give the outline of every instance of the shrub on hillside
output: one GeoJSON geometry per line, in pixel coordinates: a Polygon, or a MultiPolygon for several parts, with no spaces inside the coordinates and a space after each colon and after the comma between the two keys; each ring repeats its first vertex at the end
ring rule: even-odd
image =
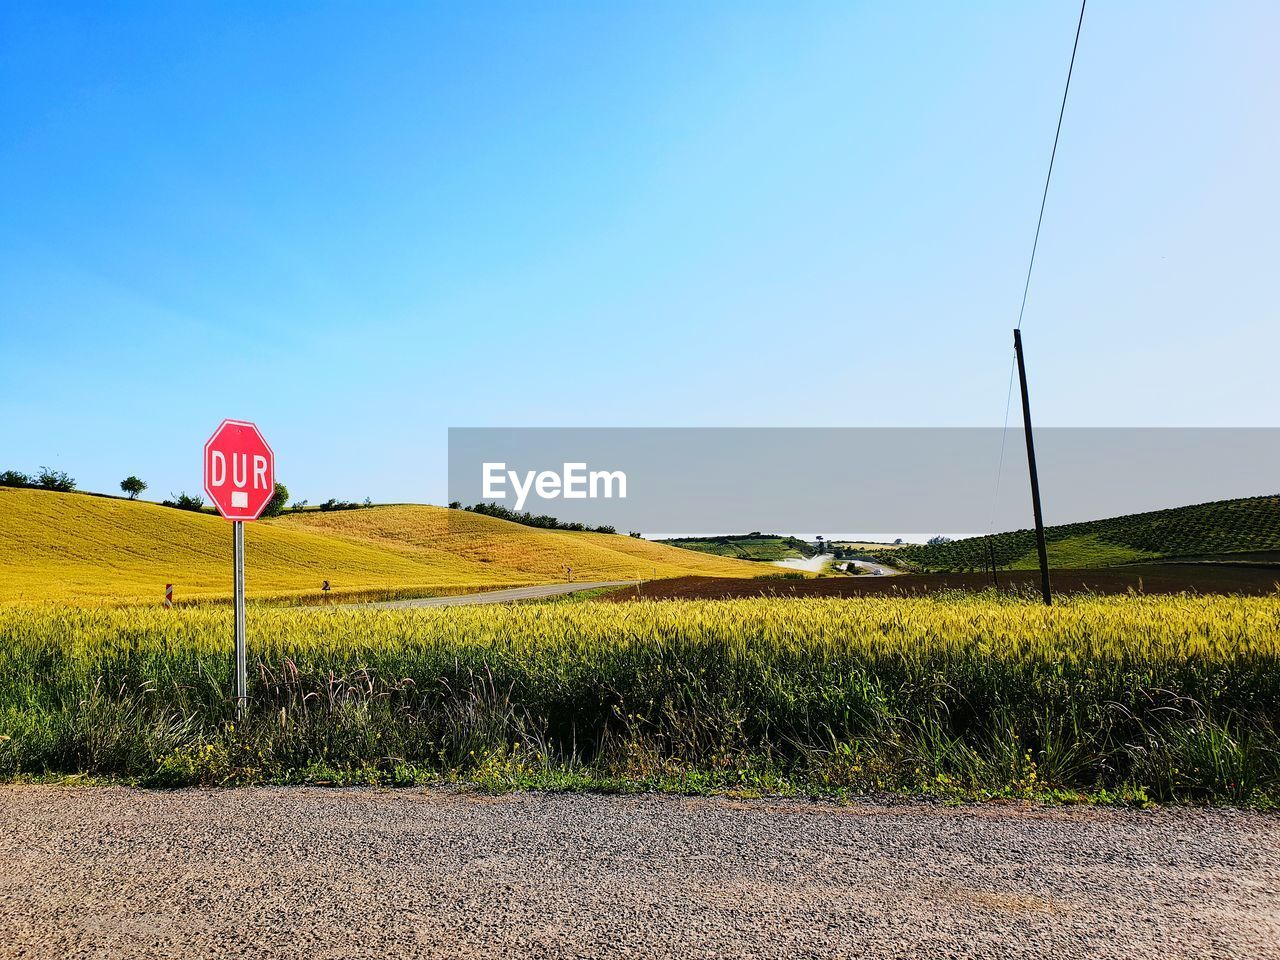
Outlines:
{"type": "Polygon", "coordinates": [[[63,492],[70,492],[75,489],[76,481],[66,471],[56,471],[46,467],[41,467],[40,473],[33,476],[14,470],[6,470],[0,473],[0,486],[34,488],[63,492]]]}
{"type": "Polygon", "coordinates": [[[199,511],[203,509],[204,505],[204,498],[198,495],[190,495],[183,491],[175,497],[171,493],[171,499],[163,500],[161,505],[178,509],[193,511],[199,511]]]}
{"type": "MultiPolygon", "coordinates": [[[[335,498],[332,498],[320,504],[318,509],[325,512],[339,510],[350,510],[359,509],[363,506],[357,502],[340,501],[335,498]]],[[[365,506],[371,506],[371,504],[365,504],[365,506]]]]}
{"type": "Polygon", "coordinates": [[[272,497],[268,502],[261,515],[265,517],[271,517],[280,515],[283,511],[288,503],[289,493],[287,487],[279,482],[274,483],[274,492],[272,497]]]}
{"type": "Polygon", "coordinates": [[[610,525],[589,526],[579,522],[564,522],[550,515],[535,515],[529,512],[518,512],[494,503],[482,502],[463,508],[467,511],[505,520],[527,526],[543,529],[616,534],[616,528],[610,525]]]}
{"type": "Polygon", "coordinates": [[[56,471],[46,467],[42,467],[36,478],[36,486],[43,489],[61,492],[70,492],[75,489],[76,481],[66,471],[56,471]]]}

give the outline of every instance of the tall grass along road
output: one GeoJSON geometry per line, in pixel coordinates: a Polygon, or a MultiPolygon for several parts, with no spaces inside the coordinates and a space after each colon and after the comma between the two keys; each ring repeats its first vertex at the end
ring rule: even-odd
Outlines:
{"type": "Polygon", "coordinates": [[[1280,799],[1280,597],[1070,597],[1051,608],[1019,599],[945,595],[934,597],[484,605],[387,611],[250,608],[250,709],[237,719],[230,704],[232,612],[220,606],[183,609],[0,607],[0,777],[118,776],[152,784],[475,782],[483,787],[650,787],[689,792],[732,790],[836,796],[888,790],[959,799],[995,796],[1126,802],[1191,801],[1274,807],[1280,799]]]}
{"type": "Polygon", "coordinates": [[[701,799],[524,794],[495,797],[457,793],[299,788],[165,791],[20,786],[0,788],[0,957],[389,957],[986,957],[1269,958],[1280,954],[1280,820],[1264,814],[1221,810],[1118,811],[1005,808],[949,809],[923,804],[883,807],[701,799]]]}

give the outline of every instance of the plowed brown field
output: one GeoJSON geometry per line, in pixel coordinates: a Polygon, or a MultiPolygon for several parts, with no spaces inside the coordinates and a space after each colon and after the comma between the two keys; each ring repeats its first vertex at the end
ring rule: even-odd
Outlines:
{"type": "MultiPolygon", "coordinates": [[[[608,593],[601,598],[619,603],[641,599],[721,599],[762,596],[793,597],[854,597],[872,594],[916,595],[944,590],[982,591],[993,586],[990,573],[949,573],[888,576],[837,577],[803,580],[749,580],[703,577],[686,577],[654,581],[608,593]]],[[[1054,592],[1115,594],[1133,591],[1150,594],[1197,593],[1263,595],[1280,590],[1280,567],[1218,564],[1153,564],[1094,569],[1061,569],[1050,572],[1054,592]]],[[[1000,591],[1036,594],[1039,590],[1039,574],[1034,571],[999,572],[998,578],[1000,591]]]]}

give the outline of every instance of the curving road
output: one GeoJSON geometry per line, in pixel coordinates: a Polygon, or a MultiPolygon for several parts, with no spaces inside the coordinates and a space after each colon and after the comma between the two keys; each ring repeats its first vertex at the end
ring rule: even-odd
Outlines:
{"type": "MultiPolygon", "coordinates": [[[[847,561],[837,561],[834,554],[826,553],[806,558],[791,558],[777,561],[773,561],[773,565],[788,569],[816,573],[822,573],[829,564],[838,564],[847,561]]],[[[903,572],[889,566],[869,561],[851,559],[848,563],[861,569],[868,575],[887,576],[897,575],[903,572]]]]}
{"type": "Polygon", "coordinates": [[[902,571],[886,565],[864,560],[850,560],[849,563],[863,570],[869,575],[888,576],[895,576],[902,573],[902,571]]]}
{"type": "MultiPolygon", "coordinates": [[[[634,580],[560,583],[500,589],[471,594],[340,605],[342,609],[380,609],[384,610],[459,606],[464,605],[505,603],[541,599],[603,588],[631,586],[639,582],[634,580]]],[[[333,607],[319,607],[315,609],[333,609],[333,607]]]]}

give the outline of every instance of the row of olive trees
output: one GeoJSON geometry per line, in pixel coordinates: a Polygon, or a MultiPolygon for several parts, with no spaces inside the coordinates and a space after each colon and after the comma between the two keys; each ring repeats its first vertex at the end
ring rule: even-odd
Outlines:
{"type": "MultiPolygon", "coordinates": [[[[0,487],[39,489],[60,492],[73,492],[76,488],[76,480],[64,471],[58,471],[43,466],[38,474],[31,475],[12,469],[0,471],[0,487]]],[[[183,491],[162,501],[161,505],[187,510],[202,511],[206,502],[203,497],[183,491]]],[[[264,511],[263,516],[276,516],[283,512],[288,504],[289,493],[286,485],[276,482],[273,496],[264,511]]],[[[120,488],[132,501],[148,489],[148,483],[135,475],[130,475],[120,482],[120,488]]]]}

